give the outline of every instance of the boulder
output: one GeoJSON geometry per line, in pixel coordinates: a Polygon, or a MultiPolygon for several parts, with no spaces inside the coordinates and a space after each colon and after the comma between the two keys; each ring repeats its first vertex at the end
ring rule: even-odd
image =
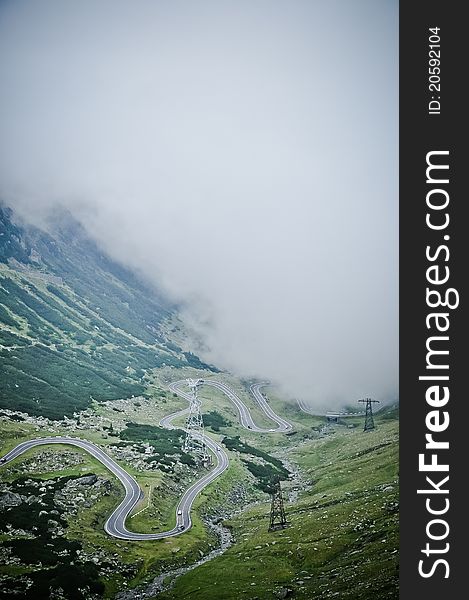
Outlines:
{"type": "Polygon", "coordinates": [[[280,588],[274,592],[276,598],[283,600],[287,598],[292,595],[292,590],[288,588],[280,588]]]}
{"type": "Polygon", "coordinates": [[[96,483],[98,479],[96,475],[92,474],[93,475],[83,476],[73,481],[77,485],[92,485],[96,483]]]}
{"type": "Polygon", "coordinates": [[[22,499],[20,495],[13,492],[8,491],[0,493],[0,510],[6,507],[10,507],[17,506],[22,504],[22,499]]]}

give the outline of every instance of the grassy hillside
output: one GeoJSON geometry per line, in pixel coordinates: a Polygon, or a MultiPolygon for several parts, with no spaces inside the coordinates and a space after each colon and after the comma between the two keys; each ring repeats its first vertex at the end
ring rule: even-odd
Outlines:
{"type": "Polygon", "coordinates": [[[298,465],[305,481],[306,489],[295,503],[285,503],[289,527],[278,532],[268,532],[269,503],[258,505],[229,522],[237,542],[226,553],[179,578],[172,589],[158,596],[161,600],[192,599],[234,600],[241,599],[303,598],[310,600],[334,597],[361,600],[394,599],[398,597],[398,424],[395,419],[377,419],[378,429],[364,434],[359,428],[334,427],[332,434],[316,440],[307,440],[288,452],[289,460],[298,465]]]}
{"type": "MultiPolygon", "coordinates": [[[[205,386],[200,391],[207,433],[228,451],[230,468],[195,500],[192,529],[177,538],[138,543],[116,541],[104,533],[103,524],[124,493],[115,478],[100,464],[79,449],[61,448],[36,449],[1,470],[0,509],[4,524],[0,529],[1,578],[6,590],[28,591],[29,597],[47,597],[49,587],[66,590],[69,598],[112,598],[125,587],[146,586],[158,575],[177,568],[187,569],[219,544],[207,522],[223,521],[232,531],[233,545],[222,554],[175,579],[173,587],[156,596],[162,599],[246,600],[346,598],[352,600],[389,600],[397,598],[398,534],[398,406],[387,408],[376,415],[377,430],[363,433],[363,417],[350,417],[328,426],[324,418],[303,413],[296,404],[268,389],[270,406],[294,424],[290,434],[260,434],[240,427],[238,412],[219,390],[205,386]],[[281,479],[289,525],[284,531],[268,532],[270,506],[267,493],[273,477],[281,479]],[[98,484],[82,483],[92,473],[98,477],[98,484]]],[[[63,214],[48,233],[14,224],[10,211],[0,208],[0,448],[2,455],[22,440],[49,435],[77,435],[100,445],[139,481],[145,495],[128,527],[137,531],[157,531],[174,525],[176,503],[184,490],[200,476],[201,468],[181,449],[183,431],[158,428],[161,417],[188,405],[167,390],[169,382],[186,377],[210,378],[210,371],[235,389],[245,401],[258,425],[270,427],[271,423],[248,393],[249,383],[200,362],[196,356],[182,350],[172,305],[101,253],[76,223],[63,214]],[[7,413],[3,408],[51,418],[54,422],[7,413]],[[61,420],[79,411],[75,419],[61,420]]],[[[183,428],[185,416],[174,423],[183,428]]]]}
{"type": "MultiPolygon", "coordinates": [[[[247,430],[241,431],[235,420],[213,436],[226,448],[230,458],[230,468],[197,499],[194,515],[194,528],[178,538],[144,543],[117,542],[105,534],[102,526],[123,492],[120,487],[101,465],[79,450],[67,451],[82,456],[78,465],[62,465],[63,448],[38,449],[22,457],[10,467],[1,471],[3,482],[17,493],[24,477],[34,481],[55,480],[57,486],[64,486],[64,477],[94,473],[112,482],[109,495],[100,497],[88,506],[81,504],[76,518],[67,517],[65,539],[85,551],[76,567],[86,566],[86,560],[99,560],[98,580],[92,571],[87,574],[89,586],[104,583],[104,597],[113,598],[122,587],[142,586],[142,591],[160,573],[188,567],[218,544],[213,535],[203,524],[203,518],[222,519],[233,532],[234,544],[223,554],[175,579],[175,587],[156,596],[165,599],[193,598],[234,599],[316,598],[397,599],[398,497],[397,448],[398,422],[394,408],[376,417],[377,430],[367,433],[362,432],[363,417],[352,417],[337,425],[327,426],[324,418],[303,415],[296,407],[277,404],[280,415],[288,410],[296,431],[294,436],[256,434],[247,430]],[[268,533],[269,504],[262,473],[252,473],[252,465],[262,466],[285,476],[282,480],[289,527],[281,532],[268,533]],[[298,474],[290,479],[282,469],[280,460],[298,474]],[[39,456],[53,452],[61,458],[51,460],[39,456]],[[102,566],[117,560],[115,568],[108,570],[102,566]],[[229,517],[234,509],[238,515],[229,517]]],[[[136,477],[146,494],[139,508],[147,507],[128,523],[135,531],[154,531],[174,526],[174,510],[182,491],[200,475],[192,462],[179,460],[180,432],[162,430],[154,425],[161,417],[184,403],[163,391],[149,399],[100,403],[81,415],[79,429],[69,431],[62,422],[54,425],[54,434],[78,435],[99,444],[136,477]],[[92,423],[101,418],[108,426],[96,429],[92,423]],[[143,452],[148,441],[153,447],[150,455],[143,452]],[[111,424],[115,435],[109,434],[111,424]]],[[[0,442],[2,454],[22,440],[49,433],[45,426],[39,432],[33,423],[2,419],[0,442]]],[[[51,552],[50,562],[59,565],[62,573],[73,572],[73,552],[62,559],[61,537],[46,535],[51,552]]],[[[46,568],[17,566],[13,563],[0,568],[0,572],[21,588],[20,573],[43,572],[46,568]]],[[[0,536],[0,550],[13,539],[28,537],[34,521],[22,525],[27,532],[13,531],[0,536]]],[[[10,560],[18,559],[20,550],[14,546],[10,560]]],[[[12,521],[12,512],[7,509],[5,523],[12,521]]],[[[182,376],[182,372],[175,370],[174,377],[182,376]]],[[[34,539],[21,543],[34,545],[34,539]]],[[[207,410],[214,406],[207,400],[207,410]]],[[[226,410],[219,406],[222,417],[226,410]]]]}
{"type": "Polygon", "coordinates": [[[74,221],[64,215],[54,226],[53,236],[32,228],[21,228],[13,223],[11,212],[0,207],[0,378],[0,407],[13,409],[57,419],[87,407],[93,399],[102,401],[145,394],[147,386],[146,371],[164,365],[206,367],[193,354],[183,352],[162,331],[161,325],[174,308],[130,273],[102,254],[74,221]]]}

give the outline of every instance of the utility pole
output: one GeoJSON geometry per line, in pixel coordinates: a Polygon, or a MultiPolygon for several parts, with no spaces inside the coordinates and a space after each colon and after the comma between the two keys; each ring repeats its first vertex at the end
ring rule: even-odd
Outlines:
{"type": "Polygon", "coordinates": [[[270,523],[268,531],[275,531],[279,529],[284,529],[288,525],[286,518],[280,482],[280,478],[276,477],[272,482],[271,489],[271,502],[270,523]]]}
{"type": "Polygon", "coordinates": [[[373,400],[370,398],[366,398],[358,401],[359,402],[366,403],[365,419],[364,430],[362,431],[369,431],[375,428],[372,409],[372,403],[379,403],[379,400],[373,400]]]}
{"type": "Polygon", "coordinates": [[[200,380],[187,379],[187,383],[191,390],[189,413],[186,423],[186,435],[183,446],[183,450],[194,455],[203,463],[210,463],[205,442],[204,426],[201,411],[201,402],[198,397],[197,392],[198,385],[201,385],[200,380]]]}

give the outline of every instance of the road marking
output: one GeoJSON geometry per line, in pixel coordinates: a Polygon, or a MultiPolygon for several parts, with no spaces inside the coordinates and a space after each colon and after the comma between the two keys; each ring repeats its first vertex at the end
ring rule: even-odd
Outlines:
{"type": "MultiPolygon", "coordinates": [[[[172,530],[153,534],[135,533],[126,529],[125,522],[130,513],[139,501],[142,491],[136,480],[128,473],[101,448],[88,441],[77,438],[56,436],[36,439],[20,443],[2,458],[2,466],[36,446],[54,444],[69,444],[82,448],[98,460],[112,473],[118,478],[125,490],[125,497],[105,522],[104,529],[110,536],[120,539],[134,541],[153,540],[162,539],[179,535],[190,529],[192,524],[190,512],[194,501],[200,492],[226,470],[229,465],[228,455],[223,449],[217,450],[217,444],[210,438],[206,438],[207,445],[213,452],[217,462],[215,467],[186,490],[179,501],[176,511],[176,525],[172,530]],[[178,526],[178,510],[182,510],[182,522],[185,527],[181,530],[178,526]]],[[[270,406],[267,412],[264,407],[265,399],[257,402],[269,417],[276,421],[279,426],[276,430],[261,429],[254,424],[249,410],[234,392],[225,384],[206,381],[223,392],[233,401],[238,409],[242,426],[249,428],[256,432],[281,432],[290,430],[292,425],[274,413],[270,406]]],[[[175,427],[170,423],[173,419],[188,412],[188,408],[164,417],[159,423],[170,429],[175,427]]],[[[191,397],[177,387],[178,381],[170,385],[170,390],[187,400],[191,397]]],[[[147,509],[150,504],[151,486],[147,506],[136,513],[131,518],[147,509]]],[[[256,388],[257,393],[262,384],[257,383],[256,388]]]]}
{"type": "Polygon", "coordinates": [[[152,488],[150,484],[150,486],[148,495],[148,499],[147,506],[146,506],[137,512],[130,516],[131,519],[140,514],[144,511],[148,509],[150,505],[151,497],[151,492],[152,488]]]}

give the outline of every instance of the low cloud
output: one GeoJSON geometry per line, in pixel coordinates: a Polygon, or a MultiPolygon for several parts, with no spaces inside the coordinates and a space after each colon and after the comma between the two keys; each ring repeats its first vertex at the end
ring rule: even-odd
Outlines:
{"type": "Polygon", "coordinates": [[[316,405],[349,403],[366,394],[382,400],[397,398],[397,3],[366,0],[327,2],[125,2],[29,2],[21,0],[0,5],[0,80],[3,92],[0,125],[0,196],[28,220],[38,223],[59,205],[68,209],[111,256],[142,274],[181,304],[183,316],[208,347],[206,358],[241,375],[271,378],[292,396],[299,396],[316,405]]]}

